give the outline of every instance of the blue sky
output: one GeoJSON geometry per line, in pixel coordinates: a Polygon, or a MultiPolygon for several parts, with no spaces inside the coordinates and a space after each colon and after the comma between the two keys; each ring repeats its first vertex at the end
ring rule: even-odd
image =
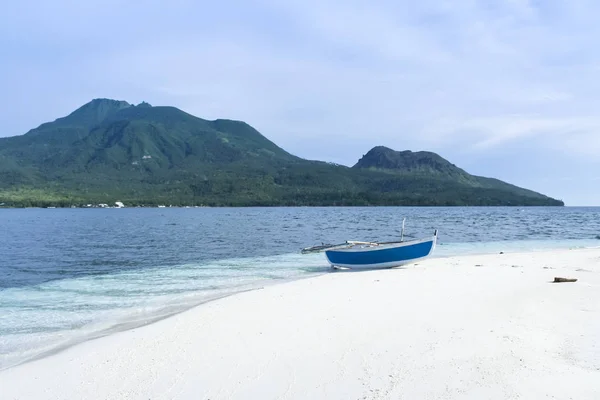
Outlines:
{"type": "Polygon", "coordinates": [[[600,52],[598,48],[600,3],[593,0],[488,0],[354,1],[273,0],[204,2],[187,0],[99,1],[56,0],[52,2],[23,0],[4,4],[0,16],[0,46],[3,56],[0,65],[0,137],[22,134],[41,123],[63,116],[95,97],[107,97],[136,103],[147,101],[154,105],[173,105],[205,119],[226,118],[245,120],[286,150],[299,156],[352,165],[373,146],[384,145],[399,150],[434,150],[470,173],[496,177],[564,200],[569,205],[600,205],[600,52]]]}

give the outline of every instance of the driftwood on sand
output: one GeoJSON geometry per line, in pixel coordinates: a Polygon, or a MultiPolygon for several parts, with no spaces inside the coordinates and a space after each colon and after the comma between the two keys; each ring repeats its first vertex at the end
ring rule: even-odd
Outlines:
{"type": "Polygon", "coordinates": [[[571,278],[555,277],[554,279],[554,283],[571,282],[575,282],[578,280],[575,278],[571,278]]]}

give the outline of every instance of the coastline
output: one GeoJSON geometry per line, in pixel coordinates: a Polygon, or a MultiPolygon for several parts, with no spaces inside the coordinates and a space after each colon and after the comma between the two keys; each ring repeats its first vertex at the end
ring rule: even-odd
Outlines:
{"type": "Polygon", "coordinates": [[[0,371],[0,384],[7,399],[36,398],[202,398],[218,399],[273,398],[483,398],[537,398],[542,397],[590,399],[600,397],[600,342],[600,248],[436,258],[398,269],[350,273],[341,271],[283,283],[214,300],[150,324],[84,342],[43,358],[0,371]],[[555,275],[578,278],[576,283],[550,284],[555,275]]]}
{"type": "MultiPolygon", "coordinates": [[[[159,321],[172,317],[208,303],[232,296],[251,291],[260,290],[273,285],[277,285],[304,279],[309,279],[320,275],[323,273],[313,273],[313,274],[291,278],[285,278],[276,281],[270,280],[259,281],[237,287],[233,287],[226,291],[202,297],[198,300],[174,307],[167,307],[159,313],[152,313],[147,315],[129,320],[119,320],[107,321],[107,326],[99,330],[92,330],[85,334],[77,335],[62,343],[49,345],[45,350],[40,350],[25,358],[20,357],[18,361],[6,364],[7,365],[0,364],[0,372],[55,355],[81,344],[123,332],[151,325],[159,321]]],[[[82,328],[75,328],[76,332],[82,328]]]]}
{"type": "Polygon", "coordinates": [[[9,366],[0,366],[0,372],[32,362],[56,355],[73,347],[105,337],[150,325],[160,321],[174,316],[186,311],[210,302],[215,301],[244,292],[263,289],[262,285],[255,287],[218,295],[214,297],[209,297],[197,303],[190,304],[184,308],[162,314],[152,315],[142,319],[116,323],[107,328],[98,331],[94,331],[87,335],[79,337],[34,355],[9,366]]]}

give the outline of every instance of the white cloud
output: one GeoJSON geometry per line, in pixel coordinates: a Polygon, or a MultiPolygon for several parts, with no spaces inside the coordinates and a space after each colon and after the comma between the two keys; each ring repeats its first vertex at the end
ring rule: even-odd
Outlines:
{"type": "Polygon", "coordinates": [[[600,135],[595,134],[600,131],[600,117],[579,116],[564,118],[556,118],[549,116],[506,115],[486,118],[465,119],[458,121],[447,122],[435,129],[440,138],[450,138],[458,136],[468,137],[471,141],[473,150],[479,151],[488,150],[500,145],[525,139],[537,138],[541,145],[573,153],[573,155],[587,155],[600,154],[600,135]]]}

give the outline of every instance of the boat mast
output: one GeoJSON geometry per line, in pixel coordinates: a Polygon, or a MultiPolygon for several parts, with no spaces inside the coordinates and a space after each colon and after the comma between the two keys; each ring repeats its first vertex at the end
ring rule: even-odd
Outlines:
{"type": "Polygon", "coordinates": [[[401,237],[401,242],[403,242],[404,233],[405,227],[405,222],[406,218],[403,218],[402,226],[401,237]]]}

